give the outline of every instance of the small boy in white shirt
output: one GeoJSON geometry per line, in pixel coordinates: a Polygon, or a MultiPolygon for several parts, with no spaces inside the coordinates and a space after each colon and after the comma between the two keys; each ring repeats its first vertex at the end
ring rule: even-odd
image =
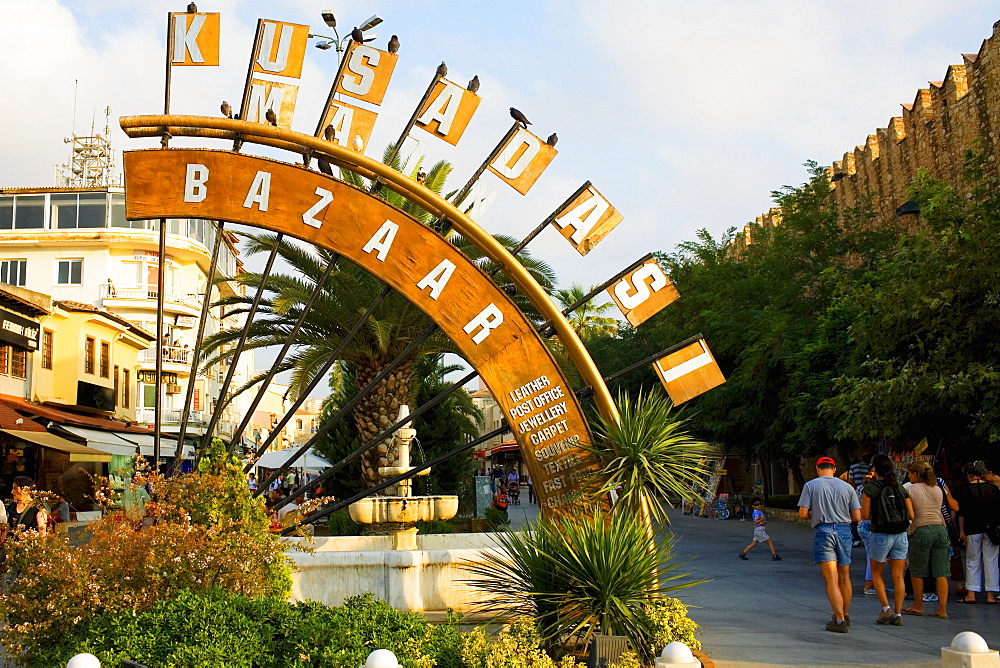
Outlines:
{"type": "Polygon", "coordinates": [[[762,500],[758,499],[754,499],[752,503],[753,508],[752,517],[754,524],[754,537],[751,543],[738,555],[741,560],[748,560],[746,554],[760,543],[766,542],[770,549],[773,561],[780,561],[781,558],[776,551],[774,544],[766,532],[766,517],[763,511],[764,506],[762,500]]]}

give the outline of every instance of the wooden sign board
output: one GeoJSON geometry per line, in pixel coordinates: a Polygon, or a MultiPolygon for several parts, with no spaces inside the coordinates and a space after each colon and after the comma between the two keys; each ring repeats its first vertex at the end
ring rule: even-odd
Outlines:
{"type": "Polygon", "coordinates": [[[561,233],[581,255],[586,255],[612,230],[623,220],[623,216],[600,194],[594,186],[590,185],[577,197],[563,207],[554,217],[554,221],[561,233]]]}
{"type": "Polygon", "coordinates": [[[457,145],[473,116],[481,100],[479,96],[448,80],[442,79],[437,83],[428,100],[421,108],[415,123],[416,126],[453,145],[457,145]]]}
{"type": "Polygon", "coordinates": [[[675,405],[680,404],[724,383],[726,380],[703,339],[694,343],[664,357],[654,363],[657,374],[675,405]]]}
{"type": "Polygon", "coordinates": [[[170,57],[172,66],[219,66],[220,28],[221,21],[219,13],[170,13],[171,37],[173,49],[170,57]]]}
{"type": "Polygon", "coordinates": [[[335,135],[334,142],[344,147],[352,148],[355,137],[361,137],[363,146],[367,146],[377,117],[377,113],[339,101],[333,101],[330,106],[321,125],[323,129],[330,125],[334,127],[335,135]]]}
{"type": "Polygon", "coordinates": [[[651,257],[636,267],[625,272],[607,291],[613,301],[633,327],[637,327],[681,296],[677,290],[655,259],[651,257]]]}
{"type": "Polygon", "coordinates": [[[527,193],[558,153],[554,147],[548,145],[535,135],[524,128],[520,128],[506,145],[494,161],[488,166],[489,170],[523,195],[527,193]]]}
{"type": "Polygon", "coordinates": [[[366,44],[361,44],[351,41],[346,57],[347,61],[342,75],[336,84],[336,92],[343,94],[374,105],[381,105],[397,61],[398,55],[377,49],[366,44]]]}
{"type": "Polygon", "coordinates": [[[246,120],[251,122],[266,123],[266,112],[270,109],[276,113],[278,127],[290,129],[294,114],[298,90],[298,86],[294,85],[257,79],[251,79],[247,108],[244,114],[246,120]]]}
{"type": "Polygon", "coordinates": [[[253,72],[274,76],[279,76],[296,79],[301,77],[306,48],[308,42],[309,26],[261,19],[258,23],[258,47],[253,56],[253,72]]]}
{"type": "Polygon", "coordinates": [[[283,233],[338,253],[382,279],[428,315],[454,343],[458,353],[475,368],[505,412],[546,512],[589,512],[578,504],[578,493],[588,485],[596,465],[582,448],[592,442],[584,413],[569,383],[533,326],[510,299],[481,269],[441,236],[380,199],[347,184],[299,166],[228,151],[175,149],[126,152],[124,157],[127,219],[189,218],[232,221],[283,233]]]}

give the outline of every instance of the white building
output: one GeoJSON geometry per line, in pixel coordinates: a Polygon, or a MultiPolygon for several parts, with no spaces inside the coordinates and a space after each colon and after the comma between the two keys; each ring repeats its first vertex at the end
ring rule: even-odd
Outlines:
{"type": "MultiPolygon", "coordinates": [[[[156,355],[163,354],[164,381],[161,388],[161,427],[165,432],[178,431],[191,373],[191,352],[196,342],[199,315],[206,299],[213,301],[242,289],[234,280],[208,287],[207,281],[216,227],[211,221],[168,219],[163,286],[159,286],[159,221],[126,221],[123,189],[110,187],[0,189],[0,281],[53,296],[52,300],[79,302],[107,310],[150,332],[156,333],[157,296],[162,289],[164,296],[163,332],[165,345],[160,354],[155,346],[141,352],[131,381],[138,423],[153,425],[154,415],[156,355]]],[[[188,434],[203,434],[228,368],[218,365],[209,373],[197,373],[188,434]]],[[[215,433],[230,437],[247,409],[253,393],[245,393],[225,409],[215,433]]],[[[241,269],[233,235],[224,235],[216,276],[234,277],[241,269]]],[[[237,319],[222,319],[221,307],[210,308],[205,334],[243,326],[237,319]]],[[[241,386],[254,374],[253,351],[243,351],[230,390],[241,386]]]]}

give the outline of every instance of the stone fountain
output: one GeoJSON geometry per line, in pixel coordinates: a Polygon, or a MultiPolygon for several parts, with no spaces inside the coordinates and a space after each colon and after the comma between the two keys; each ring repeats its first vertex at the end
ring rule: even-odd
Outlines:
{"type": "MultiPolygon", "coordinates": [[[[397,484],[397,496],[370,497],[349,505],[349,513],[356,523],[370,525],[390,525],[393,537],[393,550],[418,550],[416,521],[447,520],[453,518],[458,511],[458,497],[452,495],[412,496],[412,481],[408,479],[397,484]]],[[[410,447],[417,434],[409,421],[393,435],[395,449],[398,453],[398,466],[379,467],[378,472],[382,478],[390,478],[411,471],[410,447]]],[[[410,413],[408,405],[401,405],[397,421],[403,421],[410,413]]],[[[425,475],[430,472],[429,467],[416,475],[425,475]]]]}
{"type": "MultiPolygon", "coordinates": [[[[482,551],[497,547],[487,534],[463,534],[417,535],[416,522],[451,519],[458,511],[458,496],[412,496],[412,483],[408,479],[397,486],[395,496],[369,497],[349,506],[350,515],[358,524],[379,525],[388,530],[375,532],[382,535],[318,537],[307,552],[289,553],[296,566],[293,578],[293,599],[314,600],[333,606],[343,605],[348,597],[370,592],[396,609],[423,613],[427,618],[443,621],[451,609],[474,617],[476,607],[484,600],[482,591],[471,586],[470,581],[482,577],[468,570],[472,563],[485,563],[482,551]]],[[[411,470],[410,450],[417,431],[407,422],[386,446],[385,452],[398,451],[397,465],[380,467],[378,473],[384,480],[411,470]]],[[[399,421],[409,416],[408,406],[401,406],[399,421]]]]}

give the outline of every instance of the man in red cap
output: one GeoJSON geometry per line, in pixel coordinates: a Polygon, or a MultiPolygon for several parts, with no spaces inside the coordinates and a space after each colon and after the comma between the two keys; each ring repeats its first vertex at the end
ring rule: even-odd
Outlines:
{"type": "Polygon", "coordinates": [[[847,633],[850,624],[849,609],[853,592],[849,573],[852,543],[850,523],[860,521],[860,501],[853,486],[835,476],[836,464],[831,457],[820,457],[816,463],[817,477],[807,482],[804,486],[798,503],[800,518],[810,519],[814,532],[813,548],[814,562],[819,564],[826,586],[827,595],[833,611],[833,618],[825,627],[828,632],[847,633]]]}

